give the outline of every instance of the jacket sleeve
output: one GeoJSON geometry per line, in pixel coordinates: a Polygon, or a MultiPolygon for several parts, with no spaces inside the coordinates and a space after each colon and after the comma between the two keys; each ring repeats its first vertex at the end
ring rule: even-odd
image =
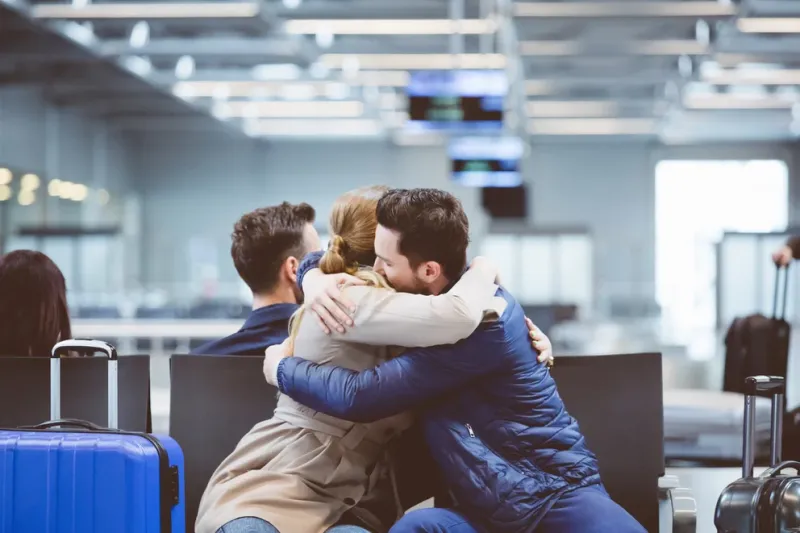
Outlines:
{"type": "MultiPolygon", "coordinates": [[[[415,408],[438,396],[458,388],[479,377],[495,372],[505,364],[502,341],[487,338],[481,328],[470,337],[454,345],[412,350],[372,369],[359,372],[328,365],[322,366],[297,357],[284,358],[278,365],[278,381],[280,392],[313,409],[340,418],[356,422],[371,422],[415,408]]],[[[491,335],[500,339],[503,335],[491,335]]]]}
{"type": "Polygon", "coordinates": [[[497,289],[492,276],[476,268],[466,272],[458,282],[447,292],[435,296],[397,292],[389,289],[367,286],[351,286],[344,289],[344,294],[355,304],[354,327],[347,329],[344,333],[332,332],[333,337],[344,341],[375,345],[387,345],[407,347],[423,347],[454,343],[467,337],[480,325],[485,311],[491,304],[497,289]]]}
{"type": "Polygon", "coordinates": [[[299,264],[297,274],[297,286],[302,290],[302,283],[306,273],[318,267],[322,257],[325,252],[323,251],[315,251],[307,254],[299,264]]]}
{"type": "Polygon", "coordinates": [[[800,259],[800,236],[793,236],[788,239],[786,244],[792,251],[792,255],[794,259],[800,259]]]}

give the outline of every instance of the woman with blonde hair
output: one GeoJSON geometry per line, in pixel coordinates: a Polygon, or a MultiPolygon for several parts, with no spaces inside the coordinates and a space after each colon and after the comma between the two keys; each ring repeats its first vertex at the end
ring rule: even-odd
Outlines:
{"type": "MultiPolygon", "coordinates": [[[[367,424],[349,422],[316,412],[281,394],[273,418],[254,426],[212,476],[200,505],[196,527],[197,533],[322,533],[326,531],[368,531],[357,526],[335,526],[344,520],[361,524],[375,533],[386,532],[403,511],[399,504],[386,448],[389,441],[412,424],[412,416],[403,414],[367,424]]],[[[322,364],[331,363],[358,371],[376,366],[401,351],[395,347],[422,347],[453,343],[469,336],[478,326],[496,290],[497,269],[484,262],[470,269],[448,293],[434,296],[394,292],[384,278],[367,266],[375,262],[376,204],[388,187],[376,186],[350,191],[336,200],[329,219],[331,242],[319,265],[323,273],[349,273],[360,279],[364,284],[347,286],[343,289],[356,308],[353,319],[358,326],[343,334],[326,335],[312,320],[305,320],[302,307],[292,319],[290,341],[293,354],[322,364]]]]}

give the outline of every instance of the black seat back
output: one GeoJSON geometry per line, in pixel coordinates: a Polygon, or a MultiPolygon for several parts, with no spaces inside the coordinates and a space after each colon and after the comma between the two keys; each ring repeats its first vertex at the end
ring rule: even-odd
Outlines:
{"type": "MultiPolygon", "coordinates": [[[[50,419],[50,359],[46,357],[0,357],[0,427],[8,428],[38,424],[50,419]]],[[[61,418],[76,418],[89,421],[104,427],[107,425],[107,359],[99,357],[62,358],[61,379],[61,418]]],[[[120,357],[118,366],[119,398],[119,429],[142,432],[150,431],[150,357],[144,355],[120,357]]]]}
{"type": "Polygon", "coordinates": [[[277,390],[266,383],[262,370],[263,357],[175,355],[171,356],[170,435],[180,444],[184,454],[185,467],[187,530],[193,531],[199,502],[211,476],[222,461],[232,452],[239,441],[256,424],[271,417],[277,402],[277,390]]]}
{"type": "Polygon", "coordinates": [[[601,356],[570,356],[558,357],[552,370],[559,392],[570,414],[577,420],[590,448],[598,457],[602,479],[612,498],[629,512],[650,532],[657,532],[659,528],[658,499],[658,478],[664,474],[662,368],[661,353],[601,356]]]}

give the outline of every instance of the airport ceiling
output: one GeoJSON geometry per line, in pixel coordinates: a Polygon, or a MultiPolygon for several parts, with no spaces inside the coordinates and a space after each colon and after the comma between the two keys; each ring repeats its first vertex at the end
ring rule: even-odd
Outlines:
{"type": "Polygon", "coordinates": [[[76,106],[130,128],[220,127],[258,137],[390,137],[400,143],[438,142],[436,137],[411,137],[402,133],[406,117],[404,89],[410,70],[441,69],[506,69],[512,86],[507,105],[508,128],[533,137],[603,137],[659,138],[665,142],[786,140],[800,137],[800,0],[625,0],[526,1],[494,0],[250,0],[189,2],[125,0],[54,3],[29,0],[0,0],[0,84],[43,84],[58,103],[76,106]]]}

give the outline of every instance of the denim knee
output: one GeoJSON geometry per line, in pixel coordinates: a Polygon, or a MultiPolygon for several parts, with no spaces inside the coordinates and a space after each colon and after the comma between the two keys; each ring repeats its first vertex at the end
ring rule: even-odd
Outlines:
{"type": "Polygon", "coordinates": [[[276,527],[261,519],[253,517],[242,517],[229,522],[220,528],[216,533],[280,533],[276,527]]]}

